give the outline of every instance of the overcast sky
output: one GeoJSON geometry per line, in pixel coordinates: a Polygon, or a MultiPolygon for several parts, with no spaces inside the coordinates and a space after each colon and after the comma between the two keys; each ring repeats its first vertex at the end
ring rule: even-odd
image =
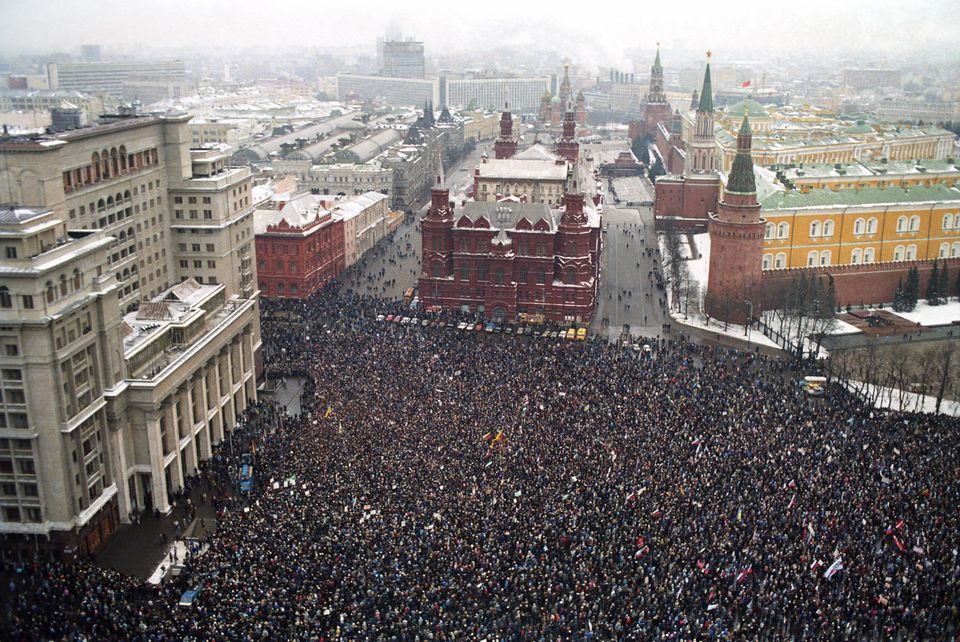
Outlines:
{"type": "Polygon", "coordinates": [[[877,52],[912,58],[926,55],[956,60],[960,47],[960,0],[797,0],[786,2],[725,0],[669,2],[614,2],[515,0],[482,0],[476,2],[400,0],[81,0],[0,0],[0,49],[6,54],[74,51],[83,43],[130,47],[142,43],[191,47],[213,42],[222,47],[261,45],[265,51],[273,45],[361,45],[373,50],[374,39],[393,22],[407,35],[426,41],[427,56],[464,49],[491,48],[507,44],[559,49],[581,64],[616,64],[630,48],[648,49],[660,40],[666,49],[694,51],[712,49],[720,60],[752,53],[756,58],[826,50],[840,53],[877,52]]]}

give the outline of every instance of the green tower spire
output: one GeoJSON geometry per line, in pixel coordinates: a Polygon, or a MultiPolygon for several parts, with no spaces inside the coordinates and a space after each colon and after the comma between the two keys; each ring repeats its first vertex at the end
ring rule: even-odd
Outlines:
{"type": "Polygon", "coordinates": [[[714,110],[712,95],[712,87],[710,67],[709,61],[706,66],[702,89],[699,96],[699,104],[697,110],[704,112],[713,112],[714,110]]]}
{"type": "Polygon", "coordinates": [[[752,136],[746,111],[737,137],[737,153],[734,160],[725,191],[743,194],[751,194],[756,192],[756,185],[751,154],[752,136]]]}

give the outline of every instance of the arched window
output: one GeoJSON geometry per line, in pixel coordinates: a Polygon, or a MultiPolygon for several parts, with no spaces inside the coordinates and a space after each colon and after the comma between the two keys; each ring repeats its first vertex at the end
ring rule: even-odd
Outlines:
{"type": "Polygon", "coordinates": [[[916,215],[911,216],[909,226],[910,231],[918,231],[920,227],[920,217],[916,215]]]}
{"type": "Polygon", "coordinates": [[[939,258],[948,258],[950,251],[950,243],[941,243],[939,250],[939,255],[938,253],[939,258]]]}
{"type": "Polygon", "coordinates": [[[770,239],[774,238],[775,234],[775,225],[772,223],[767,223],[765,227],[765,231],[764,238],[766,239],[770,239]]]}
{"type": "Polygon", "coordinates": [[[867,234],[876,234],[878,227],[878,219],[871,216],[867,223],[867,234]]]}
{"type": "Polygon", "coordinates": [[[440,275],[440,268],[439,264],[434,263],[431,267],[431,276],[435,277],[439,277],[440,275]]]}
{"type": "Polygon", "coordinates": [[[496,285],[503,285],[504,283],[505,276],[503,268],[497,267],[495,270],[495,281],[496,285]]]}
{"type": "Polygon", "coordinates": [[[960,241],[952,243],[950,257],[960,257],[960,241]]]}
{"type": "Polygon", "coordinates": [[[576,283],[576,271],[572,268],[568,268],[565,273],[565,284],[572,285],[576,283]]]}
{"type": "Polygon", "coordinates": [[[821,225],[819,221],[814,221],[810,223],[810,231],[809,233],[810,237],[815,237],[820,236],[821,225]]]}
{"type": "Polygon", "coordinates": [[[875,253],[874,248],[869,247],[864,249],[864,258],[863,263],[874,263],[875,253]]]}
{"type": "Polygon", "coordinates": [[[814,250],[808,253],[807,266],[817,266],[819,259],[819,252],[814,250]]]}
{"type": "MultiPolygon", "coordinates": [[[[953,229],[954,225],[954,216],[948,213],[944,215],[942,223],[942,229],[946,230],[953,229]]],[[[956,219],[960,220],[960,215],[958,215],[956,219]]]]}
{"type": "Polygon", "coordinates": [[[774,262],[774,268],[784,268],[786,265],[786,254],[781,252],[776,254],[774,262]]]}
{"type": "Polygon", "coordinates": [[[8,309],[12,307],[12,299],[9,290],[6,286],[0,286],[0,308],[8,309]]]}
{"type": "Polygon", "coordinates": [[[45,296],[48,303],[54,303],[56,294],[55,287],[52,281],[47,281],[45,286],[46,292],[45,296]]]}
{"type": "Polygon", "coordinates": [[[899,232],[903,232],[907,231],[908,227],[908,220],[906,216],[902,216],[897,218],[896,231],[899,232]]]}
{"type": "Polygon", "coordinates": [[[127,201],[131,199],[131,193],[129,190],[125,190],[123,194],[123,198],[126,202],[127,201]]]}
{"type": "Polygon", "coordinates": [[[82,285],[82,276],[78,268],[73,271],[73,288],[76,290],[80,289],[82,285]]]}
{"type": "Polygon", "coordinates": [[[823,235],[828,237],[833,235],[834,229],[834,222],[831,220],[826,220],[823,224],[823,235]]]}
{"type": "Polygon", "coordinates": [[[114,200],[112,196],[108,196],[106,200],[106,207],[112,207],[114,203],[114,200]]]}
{"type": "Polygon", "coordinates": [[[825,250],[821,251],[819,264],[822,266],[830,265],[831,261],[831,250],[825,250]]]}
{"type": "Polygon", "coordinates": [[[102,150],[100,155],[101,159],[102,177],[104,178],[108,178],[111,176],[110,169],[110,159],[108,150],[102,150]]]}
{"type": "Polygon", "coordinates": [[[771,268],[773,257],[771,254],[764,254],[762,261],[762,270],[768,270],[771,268]]]}
{"type": "Polygon", "coordinates": [[[917,246],[913,244],[906,246],[906,260],[915,260],[917,252],[917,246]]]}
{"type": "Polygon", "coordinates": [[[95,181],[101,181],[101,173],[102,169],[100,161],[100,157],[99,153],[95,152],[92,154],[91,161],[94,169],[94,173],[95,181]]]}
{"type": "Polygon", "coordinates": [[[851,263],[856,264],[861,263],[862,259],[862,250],[859,248],[854,248],[851,253],[851,263]]]}
{"type": "Polygon", "coordinates": [[[864,219],[858,217],[854,224],[854,234],[860,235],[864,233],[866,228],[866,223],[864,219]]]}
{"type": "Polygon", "coordinates": [[[777,227],[777,239],[785,239],[789,237],[789,224],[785,222],[780,222],[777,227]]]}
{"type": "Polygon", "coordinates": [[[66,275],[60,274],[60,295],[65,297],[68,293],[68,284],[66,275]]]}
{"type": "Polygon", "coordinates": [[[126,150],[125,146],[120,146],[118,151],[119,155],[120,169],[125,172],[128,169],[127,164],[127,157],[126,150]]]}

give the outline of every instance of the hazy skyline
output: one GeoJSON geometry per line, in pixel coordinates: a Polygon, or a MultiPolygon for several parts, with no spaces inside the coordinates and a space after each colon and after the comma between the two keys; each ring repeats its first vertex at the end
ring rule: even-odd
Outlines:
{"type": "Polygon", "coordinates": [[[506,46],[558,50],[583,65],[619,64],[628,49],[651,49],[658,40],[668,50],[686,51],[715,50],[719,59],[750,55],[756,58],[818,52],[916,57],[922,55],[948,60],[960,53],[960,11],[955,0],[935,0],[917,8],[900,0],[846,1],[809,0],[791,5],[775,5],[753,2],[690,2],[649,7],[636,2],[592,11],[588,3],[487,1],[481,4],[462,5],[375,0],[349,5],[301,1],[207,0],[201,3],[173,0],[133,1],[99,0],[94,10],[73,0],[8,0],[3,4],[0,49],[5,54],[37,54],[78,50],[80,44],[102,44],[105,48],[158,47],[261,47],[265,50],[293,47],[365,47],[372,53],[375,39],[394,23],[406,35],[425,41],[428,56],[506,46]]]}

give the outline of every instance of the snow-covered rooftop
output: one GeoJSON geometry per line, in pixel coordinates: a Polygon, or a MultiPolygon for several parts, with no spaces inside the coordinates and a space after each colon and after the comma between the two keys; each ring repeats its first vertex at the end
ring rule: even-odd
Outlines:
{"type": "Polygon", "coordinates": [[[480,178],[527,180],[550,180],[561,181],[566,179],[567,173],[567,164],[549,160],[526,160],[513,158],[515,159],[491,159],[479,166],[480,178]]]}

